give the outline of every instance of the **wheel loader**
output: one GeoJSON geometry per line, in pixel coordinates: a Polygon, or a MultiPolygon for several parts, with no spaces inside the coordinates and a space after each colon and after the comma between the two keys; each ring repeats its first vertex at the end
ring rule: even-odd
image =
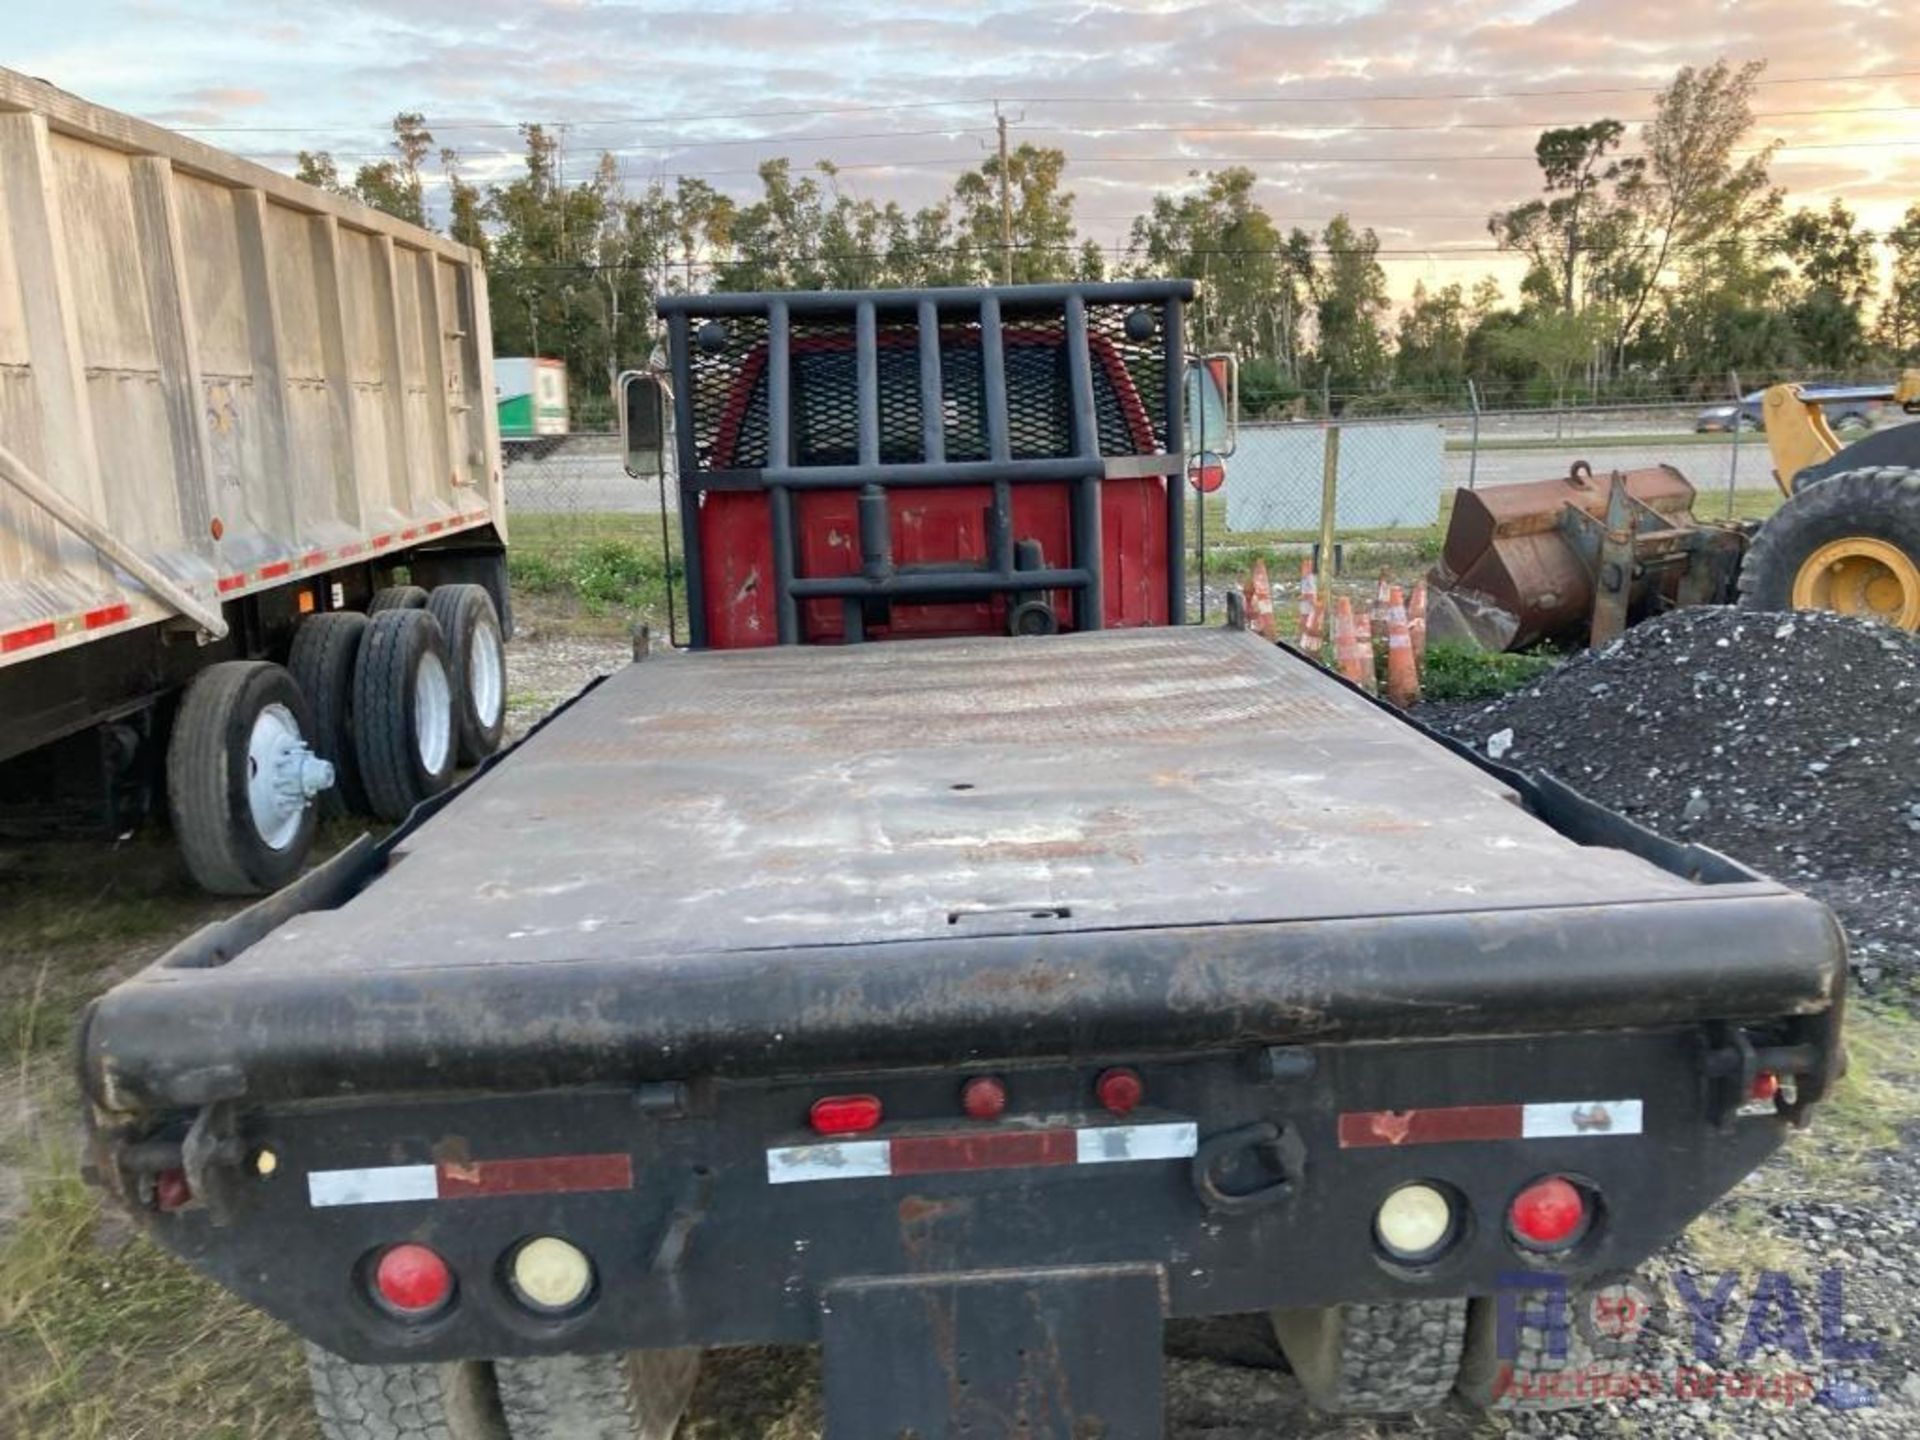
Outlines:
{"type": "MultiPolygon", "coordinates": [[[[1819,609],[1858,615],[1920,631],[1920,424],[1895,424],[1843,446],[1818,401],[1797,383],[1781,383],[1766,391],[1762,410],[1775,479],[1787,498],[1775,515],[1759,525],[1704,521],[1693,515],[1694,487],[1670,464],[1600,476],[1582,461],[1561,479],[1458,492],[1441,558],[1431,573],[1430,636],[1493,650],[1518,650],[1548,640],[1605,644],[1629,623],[1680,605],[1734,602],[1760,610],[1819,609]]],[[[1897,384],[1867,393],[1920,416],[1920,370],[1908,370],[1897,384]]]]}

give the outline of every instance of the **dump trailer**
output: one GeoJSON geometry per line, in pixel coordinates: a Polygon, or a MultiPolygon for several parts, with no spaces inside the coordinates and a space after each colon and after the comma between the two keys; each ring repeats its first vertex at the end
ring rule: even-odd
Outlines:
{"type": "Polygon", "coordinates": [[[694,645],[622,668],[379,843],[361,842],[247,912],[201,933],[93,1005],[80,1036],[93,1173],[160,1244],[301,1333],[329,1440],[417,1434],[667,1437],[707,1347],[818,1343],[830,1437],[1151,1437],[1162,1433],[1162,1331],[1171,1317],[1243,1316],[1277,1338],[1316,1404],[1341,1412],[1408,1412],[1449,1396],[1515,1409],[1595,1397],[1608,1355],[1583,1306],[1762,1161],[1822,1100],[1840,1069],[1844,941],[1827,909],[1706,849],[1663,841],[1563,788],[1455,750],[1306,659],[1243,628],[1186,626],[1180,519],[1184,282],[662,299],[672,373],[626,384],[630,468],[651,475],[675,452],[694,645]]]}
{"type": "Polygon", "coordinates": [[[474,251],[13,72],[0,69],[0,710],[0,823],[125,830],[165,799],[192,873],[211,889],[237,894],[273,890],[299,871],[322,807],[397,818],[499,742],[507,588],[486,284],[474,251]]]}

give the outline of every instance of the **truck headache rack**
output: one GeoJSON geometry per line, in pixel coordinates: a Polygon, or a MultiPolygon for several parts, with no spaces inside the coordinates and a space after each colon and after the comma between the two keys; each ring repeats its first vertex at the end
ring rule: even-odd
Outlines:
{"type": "Polygon", "coordinates": [[[990,614],[992,628],[1029,632],[1183,622],[1183,306],[1194,294],[1190,281],[1024,287],[661,297],[658,308],[669,327],[681,510],[694,647],[870,639],[878,633],[978,633],[990,614]]]}

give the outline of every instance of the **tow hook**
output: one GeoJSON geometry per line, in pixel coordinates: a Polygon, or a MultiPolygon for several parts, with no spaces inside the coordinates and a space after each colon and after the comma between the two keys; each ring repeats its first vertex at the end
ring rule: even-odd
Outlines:
{"type": "MultiPolygon", "coordinates": [[[[1756,1078],[1764,1073],[1784,1079],[1814,1080],[1822,1070],[1822,1046],[1812,1041],[1756,1046],[1746,1030],[1736,1025],[1718,1024],[1710,1027],[1701,1047],[1700,1070],[1708,1085],[1708,1118],[1717,1127],[1725,1129],[1750,1099],[1756,1078]]],[[[1775,1096],[1776,1109],[1798,1127],[1806,1125],[1812,1103],[1820,1094],[1800,1095],[1802,1087],[1824,1093],[1824,1087],[1808,1083],[1775,1096]]]]}
{"type": "Polygon", "coordinates": [[[1204,1207],[1218,1214],[1241,1215],[1265,1209],[1287,1199],[1304,1175],[1305,1148],[1295,1130],[1265,1120],[1213,1136],[1201,1144],[1193,1158],[1191,1171],[1194,1188],[1204,1207]]]}

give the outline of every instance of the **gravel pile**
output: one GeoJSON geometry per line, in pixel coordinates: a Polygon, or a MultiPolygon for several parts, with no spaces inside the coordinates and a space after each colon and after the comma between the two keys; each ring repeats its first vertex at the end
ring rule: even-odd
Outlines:
{"type": "Polygon", "coordinates": [[[1662,834],[1707,845],[1830,903],[1853,937],[1855,974],[1866,987],[1920,982],[1920,636],[1822,613],[1768,614],[1714,607],[1682,609],[1634,628],[1605,649],[1575,657],[1530,688],[1481,707],[1434,708],[1423,718],[1511,765],[1550,771],[1582,791],[1662,834]]]}

